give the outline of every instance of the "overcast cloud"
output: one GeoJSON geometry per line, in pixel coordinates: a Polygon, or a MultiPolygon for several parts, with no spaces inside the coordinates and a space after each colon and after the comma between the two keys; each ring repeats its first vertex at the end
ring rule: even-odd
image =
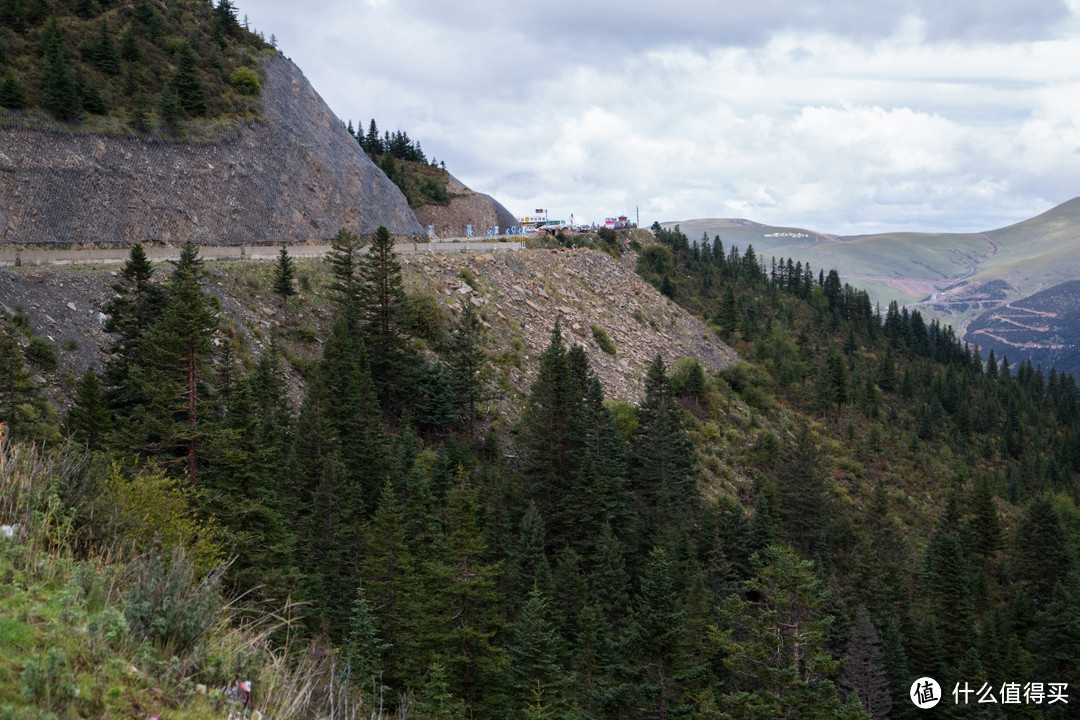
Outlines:
{"type": "Polygon", "coordinates": [[[1080,0],[899,0],[884,8],[864,0],[648,3],[627,5],[613,0],[506,0],[454,3],[415,0],[306,1],[238,0],[238,12],[296,62],[339,117],[365,126],[374,116],[381,130],[403,129],[469,187],[492,194],[517,215],[548,207],[553,217],[595,220],[640,209],[641,223],[708,217],[736,217],[844,234],[893,230],[986,230],[1024,219],[1080,194],[1080,0]]]}

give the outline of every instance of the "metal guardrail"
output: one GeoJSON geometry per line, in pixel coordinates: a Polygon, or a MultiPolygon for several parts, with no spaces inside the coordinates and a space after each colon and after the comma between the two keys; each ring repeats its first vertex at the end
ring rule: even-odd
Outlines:
{"type": "MultiPolygon", "coordinates": [[[[130,249],[117,247],[73,250],[47,250],[34,248],[0,249],[0,266],[91,264],[121,264],[130,257],[130,249]]],[[[517,251],[524,248],[524,242],[519,240],[489,240],[479,241],[474,238],[449,238],[431,242],[405,242],[396,244],[396,251],[402,254],[429,253],[517,251]]],[[[199,256],[208,260],[271,260],[277,258],[281,245],[259,245],[219,246],[199,245],[199,256]]],[[[331,250],[331,245],[287,245],[290,258],[321,258],[331,250]]],[[[150,246],[145,248],[148,259],[155,262],[180,259],[180,247],[160,247],[150,246]]]]}

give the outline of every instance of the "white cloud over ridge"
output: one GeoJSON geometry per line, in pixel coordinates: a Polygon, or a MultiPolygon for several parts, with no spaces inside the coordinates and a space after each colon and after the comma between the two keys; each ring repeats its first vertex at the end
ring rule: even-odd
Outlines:
{"type": "Polygon", "coordinates": [[[643,223],[727,215],[839,233],[893,230],[986,230],[1029,217],[1080,193],[1080,41],[1076,5],[1047,0],[1021,4],[1004,0],[950,3],[910,0],[883,10],[841,0],[798,4],[766,0],[751,5],[685,2],[670,6],[624,6],[612,0],[439,4],[416,0],[380,0],[343,7],[312,0],[301,14],[280,0],[254,0],[239,7],[301,67],[338,115],[365,124],[374,116],[384,129],[404,129],[468,185],[493,195],[518,214],[545,206],[555,215],[594,219],[639,209],[643,223]]]}

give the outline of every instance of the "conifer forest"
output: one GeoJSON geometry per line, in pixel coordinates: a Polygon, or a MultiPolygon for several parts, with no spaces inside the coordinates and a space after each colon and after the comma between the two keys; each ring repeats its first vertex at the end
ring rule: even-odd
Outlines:
{"type": "MultiPolygon", "coordinates": [[[[583,347],[554,320],[530,390],[509,421],[498,408],[507,400],[495,379],[481,312],[465,302],[433,340],[418,343],[392,238],[384,228],[366,241],[342,229],[322,266],[335,310],[320,358],[291,389],[278,347],[247,354],[224,325],[194,244],[173,264],[154,266],[137,245],[115,280],[103,365],[77,380],[74,404],[59,417],[31,376],[36,359],[18,315],[0,320],[0,421],[7,423],[0,472],[0,517],[25,517],[23,545],[0,542],[0,640],[19,650],[0,663],[0,709],[14,717],[225,717],[213,689],[251,678],[262,717],[649,719],[921,718],[910,692],[917,678],[936,678],[942,697],[934,718],[1076,718],[1080,699],[1080,396],[1073,376],[980,352],[906,307],[873,308],[867,294],[795,259],[771,258],[655,225],[651,242],[606,239],[608,250],[638,253],[638,273],[717,332],[743,360],[717,373],[692,358],[651,362],[637,404],[608,399],[583,347]],[[59,593],[48,622],[81,630],[86,644],[45,647],[17,628],[30,621],[31,588],[59,593]],[[32,546],[54,554],[51,576],[26,559],[32,546]],[[224,638],[261,632],[261,644],[229,645],[224,638]]],[[[283,247],[265,303],[297,316],[296,266],[283,247]]]]}

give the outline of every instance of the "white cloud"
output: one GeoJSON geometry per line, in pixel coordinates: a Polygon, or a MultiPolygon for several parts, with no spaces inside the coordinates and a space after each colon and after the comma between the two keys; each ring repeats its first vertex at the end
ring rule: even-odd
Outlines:
{"type": "Polygon", "coordinates": [[[384,129],[403,128],[467,184],[497,197],[516,213],[547,206],[554,214],[594,218],[641,208],[643,222],[724,215],[837,232],[873,229],[984,229],[1021,219],[1079,194],[1080,110],[1080,0],[1015,3],[1007,0],[949,3],[914,0],[888,8],[835,2],[783,2],[628,5],[605,2],[438,4],[414,0],[383,0],[344,6],[313,0],[301,13],[274,0],[257,0],[244,9],[260,27],[274,29],[284,51],[295,59],[338,114],[364,124],[374,116],[384,129]]]}

